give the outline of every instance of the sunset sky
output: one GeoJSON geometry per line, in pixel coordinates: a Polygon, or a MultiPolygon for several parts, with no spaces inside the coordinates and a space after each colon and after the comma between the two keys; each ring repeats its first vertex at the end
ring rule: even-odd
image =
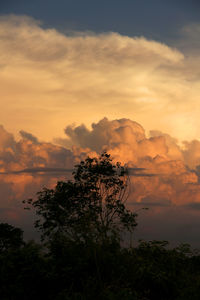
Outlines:
{"type": "Polygon", "coordinates": [[[90,0],[17,0],[2,0],[0,4],[0,168],[0,219],[19,225],[24,224],[28,227],[29,218],[22,210],[21,200],[31,197],[44,186],[52,186],[65,175],[57,173],[58,168],[70,169],[77,163],[88,155],[98,155],[104,149],[108,150],[115,161],[120,161],[130,167],[140,167],[145,168],[144,174],[131,177],[133,189],[128,205],[135,210],[147,205],[151,209],[141,213],[139,218],[141,225],[138,229],[138,238],[154,239],[168,239],[174,242],[190,242],[200,247],[199,236],[200,232],[200,3],[196,0],[123,0],[98,1],[90,0]],[[38,173],[38,168],[44,168],[44,173],[38,173]],[[49,175],[48,168],[55,171],[49,175]]]}

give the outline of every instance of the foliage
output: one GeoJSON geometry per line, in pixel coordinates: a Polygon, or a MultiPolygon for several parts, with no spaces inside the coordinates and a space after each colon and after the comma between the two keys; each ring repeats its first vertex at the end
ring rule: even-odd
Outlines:
{"type": "Polygon", "coordinates": [[[35,299],[56,300],[157,300],[200,300],[200,257],[199,252],[193,251],[187,243],[172,249],[167,241],[140,241],[137,247],[123,247],[119,242],[121,232],[125,230],[132,231],[136,225],[136,215],[127,210],[124,203],[128,195],[128,178],[124,169],[120,164],[113,165],[108,154],[104,153],[98,158],[88,158],[77,166],[74,172],[74,181],[59,182],[54,190],[45,189],[39,193],[36,201],[31,200],[27,201],[35,208],[39,218],[35,225],[41,230],[44,238],[50,239],[51,243],[48,249],[32,241],[24,242],[22,236],[22,230],[5,223],[0,224],[0,298],[4,300],[31,300],[35,299]]]}
{"type": "Polygon", "coordinates": [[[20,228],[16,228],[6,223],[0,223],[0,253],[6,251],[10,249],[21,247],[23,244],[23,232],[20,228]]]}
{"type": "Polygon", "coordinates": [[[108,244],[104,245],[95,244],[88,246],[84,244],[69,243],[64,240],[54,240],[50,253],[46,253],[42,247],[34,242],[27,242],[21,247],[0,253],[0,291],[1,299],[6,300],[16,300],[20,299],[30,300],[35,299],[58,300],[98,299],[107,300],[117,299],[134,300],[198,300],[200,293],[200,256],[195,254],[185,245],[173,249],[164,241],[159,241],[141,242],[136,248],[123,248],[119,245],[108,244]]]}
{"type": "Polygon", "coordinates": [[[36,213],[40,218],[35,222],[35,227],[42,231],[42,238],[52,239],[56,236],[64,235],[70,241],[81,243],[96,243],[103,244],[109,241],[119,241],[121,237],[121,233],[125,231],[133,231],[136,225],[136,214],[128,210],[125,206],[125,202],[128,196],[128,178],[126,170],[119,163],[113,164],[109,154],[105,152],[97,158],[88,158],[75,167],[73,174],[73,181],[69,180],[65,182],[61,181],[57,183],[55,189],[44,189],[38,193],[38,200],[29,199],[27,203],[32,205],[36,209],[36,213]]]}

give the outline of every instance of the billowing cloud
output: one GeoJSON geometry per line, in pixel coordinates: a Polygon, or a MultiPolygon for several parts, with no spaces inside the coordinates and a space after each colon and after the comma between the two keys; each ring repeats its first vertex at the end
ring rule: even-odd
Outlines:
{"type": "Polygon", "coordinates": [[[28,133],[22,132],[21,134],[22,138],[18,141],[16,141],[12,134],[8,133],[1,125],[0,130],[0,172],[1,196],[0,207],[12,207],[20,203],[23,197],[29,197],[28,195],[34,195],[42,186],[55,184],[57,177],[55,175],[48,178],[40,176],[47,170],[56,173],[59,167],[63,169],[66,168],[73,168],[76,158],[71,151],[49,143],[40,143],[37,138],[28,133]]]}
{"type": "Polygon", "coordinates": [[[132,179],[133,184],[132,201],[140,202],[159,203],[163,206],[163,203],[182,205],[191,202],[199,202],[200,190],[200,186],[198,183],[198,167],[200,155],[200,147],[198,141],[186,142],[183,147],[179,146],[176,139],[159,131],[151,131],[151,137],[146,136],[145,131],[141,125],[128,119],[124,119],[109,121],[106,117],[97,123],[92,125],[92,129],[88,129],[83,125],[75,127],[71,126],[66,127],[65,132],[69,140],[80,147],[84,147],[88,146],[91,150],[99,152],[106,150],[112,155],[114,159],[128,165],[130,168],[135,167],[145,168],[144,169],[147,176],[141,176],[137,174],[132,179]]]}
{"type": "Polygon", "coordinates": [[[48,143],[39,143],[37,139],[30,134],[25,132],[21,133],[22,138],[18,141],[15,140],[12,134],[8,133],[3,127],[1,127],[0,134],[0,171],[3,172],[13,171],[17,171],[28,168],[41,167],[54,167],[58,168],[67,166],[73,167],[74,160],[71,151],[55,145],[48,143]]]}
{"type": "Polygon", "coordinates": [[[172,213],[174,217],[171,223],[176,224],[175,217],[180,210],[192,212],[195,217],[199,213],[200,177],[200,167],[199,116],[200,110],[199,105],[200,83],[199,69],[200,61],[199,51],[194,51],[192,44],[195,38],[198,47],[197,34],[199,30],[198,24],[188,26],[184,30],[189,46],[185,47],[179,39],[177,46],[181,51],[160,42],[148,40],[144,37],[130,37],[111,32],[102,34],[73,32],[61,33],[52,28],[44,28],[41,23],[26,16],[0,16],[0,79],[1,87],[0,118],[6,129],[0,125],[0,213],[2,218],[18,219],[22,199],[31,197],[45,185],[53,187],[58,179],[66,178],[73,166],[88,155],[94,156],[106,149],[113,157],[115,161],[120,161],[132,170],[138,167],[143,169],[131,177],[132,189],[129,205],[134,207],[151,206],[153,214],[167,218],[167,214],[172,213]],[[144,128],[148,130],[153,129],[150,134],[146,134],[144,128]],[[55,143],[45,142],[54,139],[55,143]],[[180,140],[188,140],[181,144],[180,140]]]}
{"type": "Polygon", "coordinates": [[[178,50],[156,41],[148,40],[144,37],[130,37],[111,32],[99,34],[88,32],[83,33],[73,32],[61,33],[54,29],[45,28],[37,21],[27,16],[0,16],[0,74],[1,90],[0,117],[2,122],[8,129],[16,134],[22,128],[44,140],[49,140],[53,137],[65,138],[62,132],[64,125],[79,121],[84,123],[88,126],[93,122],[102,119],[105,115],[112,119],[125,117],[135,120],[144,125],[146,129],[158,128],[179,138],[191,139],[198,138],[199,113],[198,96],[200,91],[199,66],[199,61],[196,56],[192,61],[189,52],[184,55],[178,50]]]}
{"type": "Polygon", "coordinates": [[[77,145],[81,147],[88,147],[95,151],[102,151],[105,145],[107,148],[108,146],[118,144],[123,141],[125,143],[130,143],[133,145],[134,141],[136,142],[144,139],[145,133],[143,127],[139,124],[133,121],[126,119],[122,119],[118,120],[110,121],[106,118],[105,118],[96,123],[92,123],[92,130],[90,130],[84,125],[76,126],[78,127],[72,126],[66,126],[65,132],[72,144],[77,145]]]}
{"type": "MultiPolygon", "coordinates": [[[[21,139],[16,141],[12,134],[8,133],[1,125],[0,138],[0,174],[2,182],[9,185],[17,198],[23,195],[25,190],[30,191],[30,186],[35,186],[34,190],[39,189],[43,184],[52,185],[61,176],[68,176],[74,165],[87,156],[95,156],[105,150],[109,152],[115,161],[119,161],[123,164],[127,165],[130,170],[133,186],[130,202],[135,202],[164,203],[180,205],[199,202],[200,189],[199,180],[199,159],[200,147],[197,141],[185,143],[185,147],[179,146],[176,140],[167,134],[157,131],[151,131],[151,137],[146,136],[144,128],[136,122],[128,119],[109,120],[104,118],[97,123],[93,123],[90,130],[84,125],[76,126],[67,126],[65,132],[67,136],[66,143],[73,145],[71,149],[61,146],[39,141],[36,137],[29,133],[21,131],[21,139]],[[134,168],[142,168],[138,170],[134,168]]],[[[65,143],[64,138],[61,143],[65,143]]]]}
{"type": "MultiPolygon", "coordinates": [[[[198,156],[200,151],[198,141],[186,142],[182,147],[178,144],[176,139],[167,134],[157,131],[152,131],[150,138],[146,134],[144,128],[138,123],[129,119],[110,120],[104,118],[97,123],[93,123],[89,130],[85,125],[76,126],[67,126],[65,130],[66,138],[62,140],[62,144],[73,145],[69,150],[65,147],[41,141],[30,133],[21,130],[21,138],[17,140],[1,126],[0,131],[0,186],[1,190],[0,203],[0,215],[2,220],[8,220],[17,224],[24,221],[28,225],[27,217],[23,212],[21,200],[34,197],[36,192],[40,190],[45,186],[52,187],[56,184],[57,180],[65,180],[69,178],[74,165],[88,156],[96,156],[104,150],[108,151],[115,161],[120,161],[128,167],[131,182],[129,199],[127,204],[130,208],[139,209],[143,207],[150,208],[149,218],[144,217],[144,224],[155,217],[151,231],[144,228],[140,231],[144,238],[147,234],[159,236],[156,232],[156,223],[162,214],[164,224],[166,223],[168,214],[172,213],[172,223],[177,224],[174,211],[176,206],[176,213],[180,212],[184,216],[186,209],[190,216],[197,218],[200,203],[199,162],[198,156]]],[[[165,224],[163,229],[167,235],[165,224]]],[[[193,221],[188,218],[188,222],[193,221]]]]}

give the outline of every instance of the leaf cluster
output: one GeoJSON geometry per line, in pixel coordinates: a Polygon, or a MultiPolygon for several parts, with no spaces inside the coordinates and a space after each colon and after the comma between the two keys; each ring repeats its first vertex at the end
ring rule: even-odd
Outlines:
{"type": "Polygon", "coordinates": [[[109,240],[117,240],[119,242],[124,231],[133,231],[136,225],[136,218],[137,214],[132,212],[125,207],[125,203],[128,197],[129,179],[126,170],[119,163],[113,164],[109,154],[104,152],[97,158],[88,158],[75,167],[73,174],[74,179],[66,181],[59,181],[54,189],[45,188],[37,194],[37,200],[30,199],[26,202],[34,207],[39,218],[35,221],[35,227],[42,232],[42,239],[51,239],[58,235],[64,235],[70,241],[81,243],[98,243],[102,244],[109,240]]]}

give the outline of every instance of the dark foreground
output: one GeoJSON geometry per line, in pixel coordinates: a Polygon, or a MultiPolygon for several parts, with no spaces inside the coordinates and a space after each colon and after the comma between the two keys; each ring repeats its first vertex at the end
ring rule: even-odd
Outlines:
{"type": "Polygon", "coordinates": [[[38,244],[34,242],[24,242],[22,230],[7,224],[0,224],[0,300],[33,300],[37,299],[52,300],[62,300],[95,299],[110,300],[114,299],[125,300],[200,300],[200,254],[191,251],[187,245],[183,245],[177,248],[170,249],[167,242],[140,242],[137,247],[122,247],[122,238],[124,232],[130,235],[130,245],[132,235],[137,224],[137,214],[127,209],[125,205],[129,192],[129,179],[127,170],[118,163],[113,164],[109,154],[105,152],[97,158],[88,158],[75,167],[73,174],[74,180],[65,182],[58,182],[54,190],[45,188],[37,194],[37,200],[29,199],[24,202],[34,208],[38,218],[34,225],[41,233],[41,240],[45,244],[38,244]]]}
{"type": "Polygon", "coordinates": [[[168,249],[166,242],[142,242],[135,248],[122,248],[116,244],[109,244],[101,246],[93,245],[84,245],[66,242],[63,240],[58,240],[51,243],[51,245],[45,248],[35,242],[6,244],[1,247],[0,262],[0,297],[2,300],[31,299],[59,300],[70,299],[116,299],[153,300],[157,299],[176,300],[182,299],[189,300],[200,300],[200,255],[191,252],[190,247],[182,245],[180,248],[168,249]]]}

